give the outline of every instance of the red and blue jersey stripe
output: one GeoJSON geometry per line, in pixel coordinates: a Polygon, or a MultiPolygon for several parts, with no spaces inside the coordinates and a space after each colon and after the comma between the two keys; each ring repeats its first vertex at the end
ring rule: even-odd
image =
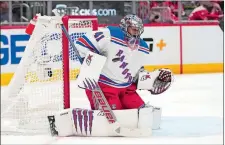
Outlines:
{"type": "Polygon", "coordinates": [[[101,53],[99,51],[88,38],[84,35],[78,39],[76,43],[77,44],[78,44],[84,47],[89,49],[89,50],[98,54],[101,53]]]}
{"type": "Polygon", "coordinates": [[[148,48],[139,46],[138,51],[145,52],[143,53],[149,54],[149,49],[148,48]]]}
{"type": "Polygon", "coordinates": [[[107,77],[101,74],[99,79],[99,83],[100,82],[110,86],[117,87],[127,87],[131,85],[132,83],[133,82],[127,83],[117,83],[114,81],[113,81],[107,77]]]}
{"type": "Polygon", "coordinates": [[[139,46],[138,51],[148,54],[149,54],[150,51],[149,50],[147,43],[142,39],[140,39],[140,43],[139,46]]]}
{"type": "Polygon", "coordinates": [[[116,44],[121,45],[127,47],[127,46],[126,42],[118,38],[111,36],[111,42],[116,43],[116,44]]]}

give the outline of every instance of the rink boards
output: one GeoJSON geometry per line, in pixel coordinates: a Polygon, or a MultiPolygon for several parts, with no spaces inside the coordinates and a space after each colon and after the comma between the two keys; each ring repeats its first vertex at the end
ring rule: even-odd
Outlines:
{"type": "MultiPolygon", "coordinates": [[[[218,25],[212,23],[210,24],[176,24],[170,25],[166,24],[152,25],[146,25],[145,30],[142,36],[148,44],[151,52],[149,55],[145,68],[151,70],[156,68],[160,68],[164,67],[172,69],[174,73],[178,74],[195,73],[204,73],[219,72],[223,72],[223,33],[218,25]]],[[[16,69],[19,63],[26,45],[30,37],[25,33],[25,27],[19,27],[7,26],[7,27],[1,27],[1,86],[8,84],[16,69]]]]}

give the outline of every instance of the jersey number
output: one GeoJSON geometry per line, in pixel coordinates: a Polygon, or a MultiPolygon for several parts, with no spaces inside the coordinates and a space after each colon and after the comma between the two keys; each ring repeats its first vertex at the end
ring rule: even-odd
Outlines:
{"type": "Polygon", "coordinates": [[[97,42],[101,40],[103,38],[104,38],[103,32],[97,32],[94,34],[94,38],[95,38],[97,42]]]}

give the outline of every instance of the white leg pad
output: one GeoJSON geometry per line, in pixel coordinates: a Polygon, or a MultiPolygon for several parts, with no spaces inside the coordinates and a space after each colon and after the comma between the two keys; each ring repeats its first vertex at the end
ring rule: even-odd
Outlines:
{"type": "MultiPolygon", "coordinates": [[[[109,124],[103,112],[99,110],[76,109],[65,109],[53,115],[48,117],[50,128],[52,135],[61,136],[114,136],[118,136],[117,132],[112,127],[112,126],[117,124],[109,124]]],[[[117,118],[118,121],[122,128],[123,127],[128,128],[132,130],[137,128],[138,120],[138,110],[136,109],[128,109],[126,110],[113,110],[114,113],[117,118]]]]}
{"type": "Polygon", "coordinates": [[[153,120],[152,129],[155,130],[160,129],[161,119],[162,109],[159,107],[154,107],[153,112],[153,120]]]}
{"type": "Polygon", "coordinates": [[[152,128],[153,120],[153,107],[150,107],[146,108],[141,108],[139,111],[138,127],[139,128],[152,128]]]}
{"type": "Polygon", "coordinates": [[[161,115],[162,111],[161,108],[157,107],[149,106],[145,108],[141,108],[139,111],[138,128],[153,128],[151,129],[155,130],[160,128],[161,120],[161,115]]]}
{"type": "Polygon", "coordinates": [[[72,120],[73,122],[72,118],[72,114],[70,113],[71,111],[70,112],[67,108],[67,110],[63,110],[63,111],[56,115],[55,116],[55,125],[58,132],[58,135],[61,136],[69,136],[74,134],[74,130],[71,124],[72,120]]]}

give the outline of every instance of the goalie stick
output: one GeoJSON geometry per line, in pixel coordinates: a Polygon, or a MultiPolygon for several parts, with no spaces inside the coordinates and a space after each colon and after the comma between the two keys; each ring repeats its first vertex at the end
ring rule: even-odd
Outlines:
{"type": "MultiPolygon", "coordinates": [[[[114,130],[117,135],[122,136],[133,137],[146,136],[150,136],[152,132],[151,129],[141,129],[139,128],[131,129],[123,127],[122,128],[117,120],[115,115],[111,109],[100,87],[96,81],[94,79],[94,83],[93,88],[91,88],[92,91],[95,98],[95,99],[103,112],[104,112],[105,116],[109,123],[110,127],[114,130]]],[[[80,63],[82,64],[82,59],[76,47],[70,37],[63,23],[61,21],[60,25],[63,32],[69,41],[76,54],[78,58],[80,63]]],[[[52,12],[56,15],[54,16],[59,16],[59,15],[56,9],[53,9],[52,12]]]]}
{"type": "Polygon", "coordinates": [[[150,136],[152,132],[151,129],[143,129],[137,128],[133,129],[122,127],[120,125],[116,118],[115,114],[114,114],[109,105],[108,102],[105,97],[102,91],[101,90],[100,86],[98,84],[95,80],[91,81],[90,79],[86,79],[86,83],[89,84],[90,84],[88,88],[88,89],[92,90],[92,93],[94,97],[95,101],[97,101],[98,104],[101,109],[104,113],[111,127],[115,132],[117,135],[131,137],[138,137],[142,136],[142,137],[146,136],[150,136]]]}

